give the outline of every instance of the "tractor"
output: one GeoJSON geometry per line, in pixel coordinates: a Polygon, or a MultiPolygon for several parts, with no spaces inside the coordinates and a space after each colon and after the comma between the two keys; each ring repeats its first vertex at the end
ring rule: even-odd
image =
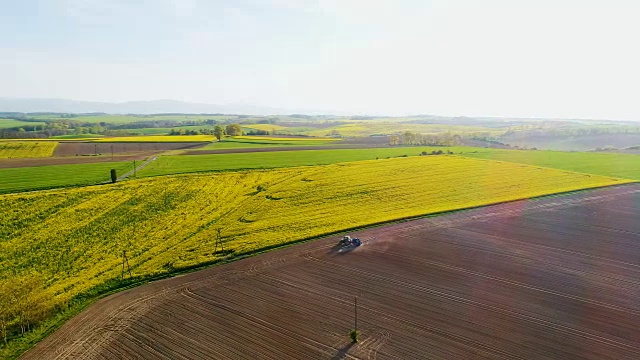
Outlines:
{"type": "Polygon", "coordinates": [[[340,240],[339,245],[342,247],[357,247],[361,245],[362,243],[360,239],[358,238],[351,238],[349,235],[345,236],[340,240]]]}

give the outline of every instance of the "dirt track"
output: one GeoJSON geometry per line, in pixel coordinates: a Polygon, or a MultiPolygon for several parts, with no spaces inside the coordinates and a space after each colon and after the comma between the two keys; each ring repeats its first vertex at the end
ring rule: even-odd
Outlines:
{"type": "Polygon", "coordinates": [[[125,291],[99,301],[24,355],[24,359],[101,358],[214,358],[341,359],[345,358],[514,359],[636,359],[640,358],[640,236],[640,185],[627,185],[540,199],[510,203],[369,229],[354,234],[365,240],[363,246],[349,252],[339,252],[334,246],[338,237],[322,239],[125,291]],[[362,333],[360,344],[350,346],[347,334],[353,327],[353,295],[358,295],[358,325],[362,333]]]}

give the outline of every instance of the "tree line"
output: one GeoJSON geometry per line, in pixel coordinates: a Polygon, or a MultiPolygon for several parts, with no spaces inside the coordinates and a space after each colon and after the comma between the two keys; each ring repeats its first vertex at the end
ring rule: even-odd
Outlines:
{"type": "Polygon", "coordinates": [[[426,134],[416,133],[409,131],[407,131],[401,134],[390,136],[390,145],[421,145],[444,146],[456,146],[462,144],[462,137],[459,135],[450,133],[450,132],[439,134],[426,134]]]}
{"type": "MultiPolygon", "coordinates": [[[[70,119],[40,120],[35,120],[31,119],[29,121],[35,123],[32,125],[23,125],[16,127],[0,129],[0,138],[46,138],[54,136],[69,135],[80,135],[89,134],[109,136],[118,136],[139,135],[134,129],[153,128],[176,127],[183,126],[200,126],[215,125],[222,122],[214,119],[202,120],[188,120],[180,121],[162,120],[144,121],[120,124],[104,122],[95,123],[83,122],[70,119]]],[[[28,121],[22,118],[18,119],[22,121],[28,121]]]]}
{"type": "Polygon", "coordinates": [[[216,125],[213,129],[207,129],[207,128],[195,130],[185,129],[172,129],[169,135],[215,135],[219,142],[224,135],[233,136],[239,136],[244,134],[243,130],[239,124],[230,124],[225,127],[220,125],[216,125]]]}
{"type": "Polygon", "coordinates": [[[6,347],[9,339],[23,335],[44,319],[55,310],[52,301],[52,296],[49,291],[45,290],[43,282],[37,274],[29,274],[3,280],[0,284],[0,336],[5,347],[6,347]]]}
{"type": "MultiPolygon", "coordinates": [[[[225,134],[232,136],[241,135],[242,131],[239,124],[232,123],[230,119],[222,120],[209,119],[203,120],[154,120],[117,124],[105,122],[93,123],[77,121],[72,118],[58,118],[53,120],[29,119],[21,117],[4,117],[24,121],[33,122],[33,125],[27,124],[16,127],[0,129],[0,138],[47,138],[55,136],[73,135],[131,136],[140,135],[135,129],[160,128],[172,128],[169,135],[214,135],[214,129],[209,128],[193,129],[180,129],[180,127],[205,126],[220,125],[225,130],[225,134]]],[[[269,135],[269,131],[253,129],[246,133],[252,135],[269,135]]],[[[268,118],[257,122],[261,124],[274,124],[278,119],[268,118]]]]}

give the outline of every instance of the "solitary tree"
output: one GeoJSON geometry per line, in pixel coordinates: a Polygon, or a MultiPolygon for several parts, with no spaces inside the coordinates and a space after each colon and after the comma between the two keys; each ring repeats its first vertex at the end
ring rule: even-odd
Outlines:
{"type": "Polygon", "coordinates": [[[116,169],[111,169],[110,172],[111,179],[112,183],[114,183],[118,180],[117,179],[116,169]]]}
{"type": "Polygon", "coordinates": [[[218,141],[221,141],[222,136],[225,134],[225,130],[222,126],[218,125],[217,124],[214,128],[213,133],[215,137],[216,137],[218,141]]]}
{"type": "Polygon", "coordinates": [[[231,124],[226,126],[226,133],[231,136],[235,136],[242,135],[242,130],[239,124],[231,124]]]}

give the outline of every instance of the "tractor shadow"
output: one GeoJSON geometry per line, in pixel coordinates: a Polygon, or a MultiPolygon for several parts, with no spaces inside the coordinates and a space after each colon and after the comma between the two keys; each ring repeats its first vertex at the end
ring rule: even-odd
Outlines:
{"type": "Polygon", "coordinates": [[[349,253],[355,250],[361,246],[343,246],[339,244],[335,245],[329,249],[328,253],[331,254],[335,254],[337,255],[349,253]]]}
{"type": "Polygon", "coordinates": [[[337,350],[339,351],[330,359],[333,360],[339,360],[346,359],[349,351],[355,344],[354,343],[350,343],[337,350]]]}

